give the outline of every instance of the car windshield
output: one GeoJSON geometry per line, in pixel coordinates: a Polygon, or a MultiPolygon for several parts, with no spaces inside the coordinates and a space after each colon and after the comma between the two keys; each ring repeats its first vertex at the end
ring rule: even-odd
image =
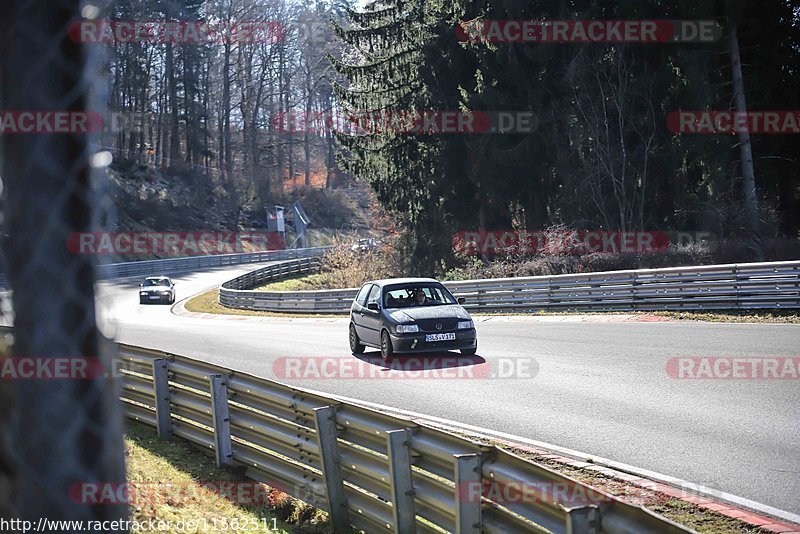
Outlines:
{"type": "Polygon", "coordinates": [[[144,287],[157,286],[163,286],[168,287],[170,284],[168,279],[146,279],[143,284],[144,287]]]}
{"type": "Polygon", "coordinates": [[[388,309],[455,304],[456,300],[441,284],[429,284],[425,285],[413,284],[399,286],[393,286],[384,291],[384,307],[388,309]]]}

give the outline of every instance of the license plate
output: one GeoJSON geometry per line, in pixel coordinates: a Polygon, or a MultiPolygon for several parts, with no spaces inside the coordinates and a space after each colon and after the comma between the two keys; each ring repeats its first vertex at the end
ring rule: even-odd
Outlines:
{"type": "Polygon", "coordinates": [[[426,342],[444,341],[453,340],[457,339],[455,333],[444,333],[440,334],[427,334],[425,338],[426,342]]]}
{"type": "Polygon", "coordinates": [[[158,299],[162,298],[161,297],[156,295],[157,296],[149,296],[149,299],[154,299],[152,300],[158,299]]]}

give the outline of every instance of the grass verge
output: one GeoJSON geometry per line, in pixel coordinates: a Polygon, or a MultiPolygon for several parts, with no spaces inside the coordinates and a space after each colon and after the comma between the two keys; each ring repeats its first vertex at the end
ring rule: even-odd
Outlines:
{"type": "Polygon", "coordinates": [[[294,313],[286,313],[239,309],[228,308],[219,304],[219,291],[217,289],[198,295],[190,299],[185,303],[184,307],[187,311],[200,313],[231,315],[273,317],[296,318],[341,318],[347,316],[344,314],[316,314],[294,313]]]}
{"type": "Polygon", "coordinates": [[[700,312],[666,311],[646,312],[651,315],[657,315],[679,320],[686,320],[716,322],[743,323],[775,323],[800,324],[800,311],[794,310],[768,311],[762,310],[744,310],[740,311],[700,312]]]}
{"type": "Polygon", "coordinates": [[[281,280],[273,282],[254,288],[255,291],[290,291],[313,290],[318,290],[329,289],[327,286],[327,278],[322,274],[311,274],[309,275],[298,275],[281,280]]]}
{"type": "MultiPolygon", "coordinates": [[[[250,501],[263,501],[254,504],[238,503],[225,497],[223,493],[209,488],[219,488],[221,483],[247,482],[247,489],[254,483],[236,471],[216,468],[211,458],[192,445],[177,439],[165,441],[158,438],[151,428],[128,420],[126,427],[125,448],[128,481],[132,488],[141,488],[139,493],[134,489],[130,509],[131,519],[147,525],[148,520],[161,521],[174,525],[195,521],[198,534],[211,534],[222,529],[233,531],[283,533],[298,532],[321,533],[330,531],[326,514],[271,488],[263,487],[266,499],[243,495],[250,501]],[[233,528],[236,523],[242,527],[233,528]]],[[[137,531],[142,533],[159,532],[155,530],[144,529],[137,531]]]]}

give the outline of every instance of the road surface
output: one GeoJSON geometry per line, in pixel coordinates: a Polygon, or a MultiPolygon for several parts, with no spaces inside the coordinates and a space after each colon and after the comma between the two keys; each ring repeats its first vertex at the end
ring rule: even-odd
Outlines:
{"type": "MultiPolygon", "coordinates": [[[[799,356],[800,325],[684,322],[635,323],[537,322],[478,317],[479,355],[458,363],[468,365],[473,378],[415,379],[402,370],[387,369],[371,350],[357,361],[347,348],[347,319],[209,319],[174,315],[169,306],[138,305],[137,281],[104,281],[100,285],[104,332],[122,342],[169,351],[319,391],[351,397],[488,428],[573,449],[669,475],[800,514],[800,469],[797,465],[800,448],[800,380],[674,380],[666,370],[669,359],[684,356],[799,356]],[[290,357],[342,358],[372,370],[382,378],[356,379],[276,376],[290,357]],[[511,378],[474,378],[511,361],[529,361],[537,372],[511,378]]],[[[175,276],[179,300],[208,289],[256,266],[248,265],[175,276]]]]}

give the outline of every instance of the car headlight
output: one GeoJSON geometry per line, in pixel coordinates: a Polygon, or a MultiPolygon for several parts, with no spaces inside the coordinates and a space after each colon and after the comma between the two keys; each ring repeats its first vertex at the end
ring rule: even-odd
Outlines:
{"type": "Polygon", "coordinates": [[[474,325],[472,320],[467,320],[469,321],[459,321],[458,324],[458,329],[469,329],[474,328],[474,325]]]}
{"type": "Polygon", "coordinates": [[[418,325],[414,324],[408,325],[404,325],[400,324],[402,325],[397,325],[396,330],[397,333],[415,333],[419,331],[419,329],[418,325]]]}
{"type": "Polygon", "coordinates": [[[141,290],[140,295],[145,296],[147,295],[147,292],[143,291],[142,292],[141,290]]]}

